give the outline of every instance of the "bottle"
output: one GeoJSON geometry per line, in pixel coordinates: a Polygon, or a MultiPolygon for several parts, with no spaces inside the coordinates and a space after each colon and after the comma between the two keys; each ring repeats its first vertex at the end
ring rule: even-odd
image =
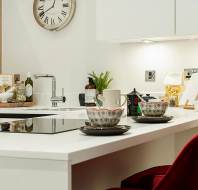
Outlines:
{"type": "Polygon", "coordinates": [[[96,106],[95,102],[96,94],[96,87],[94,83],[92,78],[91,77],[87,78],[89,79],[89,85],[88,83],[85,87],[85,106],[91,107],[92,106],[96,106]]]}
{"type": "Polygon", "coordinates": [[[16,86],[16,101],[19,102],[25,102],[26,100],[25,86],[24,81],[17,81],[16,86]]]}
{"type": "Polygon", "coordinates": [[[32,102],[33,100],[33,81],[32,81],[30,72],[28,72],[26,82],[25,80],[25,85],[26,99],[27,102],[32,102]]]}

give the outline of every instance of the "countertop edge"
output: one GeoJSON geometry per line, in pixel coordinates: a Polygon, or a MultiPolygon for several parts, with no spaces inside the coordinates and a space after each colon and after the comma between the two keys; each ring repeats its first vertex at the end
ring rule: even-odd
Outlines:
{"type": "Polygon", "coordinates": [[[171,126],[167,128],[152,131],[148,133],[144,134],[142,134],[117,141],[95,147],[90,148],[68,154],[68,159],[71,160],[72,165],[92,159],[97,157],[107,155],[105,154],[110,154],[114,152],[119,151],[135,146],[145,143],[146,143],[164,136],[173,134],[187,130],[197,127],[198,127],[198,117],[197,119],[187,122],[176,125],[171,126]]]}

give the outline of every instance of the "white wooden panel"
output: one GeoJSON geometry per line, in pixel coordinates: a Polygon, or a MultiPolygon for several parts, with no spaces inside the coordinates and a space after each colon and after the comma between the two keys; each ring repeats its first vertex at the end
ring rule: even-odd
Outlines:
{"type": "Polygon", "coordinates": [[[71,167],[67,162],[63,161],[38,160],[34,159],[21,159],[4,157],[0,157],[0,176],[1,182],[0,189],[5,190],[61,190],[71,190],[71,167]]]}
{"type": "Polygon", "coordinates": [[[198,1],[196,0],[176,0],[176,34],[179,35],[198,35],[198,1]]]}
{"type": "Polygon", "coordinates": [[[159,37],[170,36],[174,35],[175,31],[175,18],[174,20],[175,12],[175,0],[114,0],[97,0],[96,9],[97,31],[97,38],[101,40],[105,40],[126,41],[136,38],[155,37],[159,37]]]}

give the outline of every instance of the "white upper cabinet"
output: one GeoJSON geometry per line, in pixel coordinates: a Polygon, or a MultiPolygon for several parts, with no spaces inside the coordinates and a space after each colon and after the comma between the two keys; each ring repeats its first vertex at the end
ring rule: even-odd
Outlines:
{"type": "MultiPolygon", "coordinates": [[[[96,0],[96,25],[97,39],[102,40],[114,41],[121,42],[133,41],[135,39],[145,39],[155,37],[167,37],[175,35],[175,0],[96,0]]],[[[182,1],[187,3],[187,1],[198,1],[196,0],[177,0],[182,1]]],[[[198,6],[198,2],[196,3],[198,6]]]]}
{"type": "Polygon", "coordinates": [[[176,35],[183,35],[181,36],[188,35],[198,35],[198,0],[176,0],[176,35]]]}

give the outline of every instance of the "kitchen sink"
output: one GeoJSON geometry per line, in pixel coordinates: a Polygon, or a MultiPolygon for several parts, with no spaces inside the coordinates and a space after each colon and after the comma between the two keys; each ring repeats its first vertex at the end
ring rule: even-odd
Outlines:
{"type": "Polygon", "coordinates": [[[6,118],[21,119],[25,119],[30,118],[41,117],[53,115],[54,114],[22,114],[8,113],[0,113],[0,118],[6,118]]]}

